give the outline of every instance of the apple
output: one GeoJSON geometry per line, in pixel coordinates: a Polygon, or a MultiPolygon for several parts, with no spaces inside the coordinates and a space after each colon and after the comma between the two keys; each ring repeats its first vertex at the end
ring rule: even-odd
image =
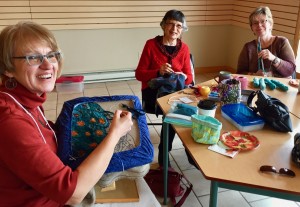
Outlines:
{"type": "Polygon", "coordinates": [[[202,86],[198,87],[200,88],[200,93],[202,96],[206,96],[207,97],[210,93],[211,92],[210,87],[206,86],[202,86]]]}

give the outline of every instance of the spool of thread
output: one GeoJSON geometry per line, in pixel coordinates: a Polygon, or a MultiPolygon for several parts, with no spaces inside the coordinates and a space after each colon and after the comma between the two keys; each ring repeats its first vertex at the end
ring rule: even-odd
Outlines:
{"type": "Polygon", "coordinates": [[[246,90],[248,86],[248,78],[243,76],[240,76],[236,77],[236,80],[239,80],[241,83],[241,90],[246,90]]]}

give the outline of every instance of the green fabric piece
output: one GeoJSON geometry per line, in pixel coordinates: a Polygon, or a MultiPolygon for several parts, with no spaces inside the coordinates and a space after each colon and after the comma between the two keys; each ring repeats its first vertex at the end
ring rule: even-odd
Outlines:
{"type": "Polygon", "coordinates": [[[112,115],[103,110],[99,104],[92,102],[88,103],[82,103],[77,105],[74,109],[72,115],[72,121],[71,125],[72,133],[72,144],[73,154],[74,158],[77,158],[85,156],[91,153],[106,136],[108,132],[108,128],[110,124],[108,117],[112,115]]]}

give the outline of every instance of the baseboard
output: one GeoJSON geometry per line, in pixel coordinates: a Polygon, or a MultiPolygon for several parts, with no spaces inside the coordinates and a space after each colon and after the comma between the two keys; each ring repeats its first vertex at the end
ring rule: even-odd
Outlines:
{"type": "Polygon", "coordinates": [[[228,66],[215,66],[211,67],[201,67],[197,68],[196,66],[195,71],[196,74],[201,73],[212,73],[222,71],[228,71],[232,73],[235,73],[236,71],[236,70],[228,66]]]}

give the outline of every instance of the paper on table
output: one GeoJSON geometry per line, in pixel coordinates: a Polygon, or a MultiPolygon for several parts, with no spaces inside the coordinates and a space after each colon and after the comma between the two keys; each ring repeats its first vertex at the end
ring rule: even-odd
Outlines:
{"type": "Polygon", "coordinates": [[[187,104],[190,103],[194,102],[194,101],[187,97],[182,97],[178,99],[182,101],[182,102],[187,104]]]}
{"type": "Polygon", "coordinates": [[[208,149],[221,154],[232,158],[236,155],[237,155],[239,151],[238,150],[234,150],[227,147],[220,142],[222,141],[220,141],[216,144],[212,145],[208,147],[208,149]]]}

